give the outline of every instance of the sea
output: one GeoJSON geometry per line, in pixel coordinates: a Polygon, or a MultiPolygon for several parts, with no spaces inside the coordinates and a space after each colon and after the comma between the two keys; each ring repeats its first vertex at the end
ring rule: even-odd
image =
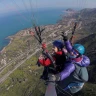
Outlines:
{"type": "Polygon", "coordinates": [[[62,15],[66,14],[63,12],[67,9],[65,8],[52,8],[54,9],[48,8],[50,9],[41,9],[35,10],[23,11],[19,11],[13,12],[9,14],[3,15],[5,16],[0,16],[0,50],[2,50],[10,41],[7,37],[15,34],[19,31],[23,29],[29,28],[32,27],[32,24],[35,24],[39,26],[42,25],[56,24],[62,17],[62,15]]]}

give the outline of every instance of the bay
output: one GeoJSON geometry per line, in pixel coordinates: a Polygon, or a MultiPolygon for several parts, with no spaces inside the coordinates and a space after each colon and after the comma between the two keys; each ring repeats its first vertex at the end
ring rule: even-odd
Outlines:
{"type": "Polygon", "coordinates": [[[32,11],[28,10],[30,11],[20,11],[8,14],[4,15],[6,16],[0,17],[0,50],[4,49],[2,48],[4,47],[8,44],[10,40],[6,39],[8,36],[16,34],[17,32],[23,29],[29,28],[32,27],[32,23],[36,23],[38,25],[43,25],[56,24],[56,22],[62,18],[63,17],[61,17],[63,13],[64,15],[64,11],[65,9],[63,8],[59,8],[61,9],[40,9],[32,11]]]}

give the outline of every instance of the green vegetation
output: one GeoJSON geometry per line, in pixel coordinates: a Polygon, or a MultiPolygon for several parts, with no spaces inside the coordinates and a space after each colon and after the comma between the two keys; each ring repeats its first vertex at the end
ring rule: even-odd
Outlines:
{"type": "Polygon", "coordinates": [[[28,60],[16,70],[12,73],[4,83],[0,84],[0,96],[29,96],[29,94],[32,94],[34,96],[41,96],[38,94],[42,94],[40,93],[44,94],[45,86],[43,81],[40,81],[40,75],[42,72],[42,67],[40,67],[40,68],[35,65],[36,63],[37,58],[34,56],[28,60]]]}

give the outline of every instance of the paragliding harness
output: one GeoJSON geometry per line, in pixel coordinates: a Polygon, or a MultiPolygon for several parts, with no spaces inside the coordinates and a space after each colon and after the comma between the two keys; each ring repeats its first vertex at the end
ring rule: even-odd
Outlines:
{"type": "MultiPolygon", "coordinates": [[[[51,60],[52,64],[54,67],[55,69],[55,61],[51,55],[50,55],[46,49],[46,45],[47,44],[43,43],[42,42],[41,34],[45,29],[40,30],[42,29],[38,26],[36,26],[34,25],[35,30],[36,34],[33,34],[35,33],[30,31],[30,34],[35,37],[35,38],[39,43],[40,44],[42,45],[42,53],[43,55],[51,60]]],[[[40,64],[37,65],[40,66],[40,64]]]]}

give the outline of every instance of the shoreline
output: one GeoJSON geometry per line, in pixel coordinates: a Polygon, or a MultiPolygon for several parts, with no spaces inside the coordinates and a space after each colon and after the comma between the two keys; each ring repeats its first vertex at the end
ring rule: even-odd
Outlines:
{"type": "MultiPolygon", "coordinates": [[[[54,21],[50,21],[50,24],[54,25],[53,24],[56,24],[57,21],[60,19],[60,16],[58,14],[61,14],[62,12],[60,13],[60,11],[62,11],[62,8],[59,8],[60,10],[55,9],[56,10],[56,15],[53,14],[55,18],[54,21]]],[[[5,51],[6,46],[8,46],[11,43],[11,39],[7,37],[8,39],[10,39],[8,43],[7,42],[5,42],[1,44],[0,53],[4,52],[5,51]],[[4,45],[4,46],[3,46],[4,45]]],[[[39,26],[45,25],[44,26],[49,25],[49,21],[45,20],[46,22],[41,22],[41,20],[43,21],[42,17],[39,22],[40,25],[39,26]]],[[[27,27],[27,28],[30,28],[30,26],[28,25],[29,23],[27,23],[25,22],[24,24],[26,23],[26,27],[23,25],[20,28],[21,28],[21,30],[19,30],[20,31],[24,29],[25,30],[25,28],[27,27]],[[22,27],[23,26],[23,27],[22,27]]],[[[45,14],[47,12],[45,9],[44,12],[42,10],[40,12],[43,12],[45,14]]],[[[47,18],[52,19],[50,18],[50,15],[47,16],[47,18]],[[49,17],[48,17],[49,16],[49,17]]],[[[6,33],[11,30],[7,30],[6,33]]],[[[41,16],[44,17],[44,15],[40,15],[41,16]]],[[[9,27],[12,27],[12,26],[15,27],[13,25],[9,27]]],[[[15,34],[17,34],[18,33],[18,31],[15,34]]],[[[18,27],[20,24],[17,26],[16,27],[18,27]]],[[[54,9],[52,10],[54,12],[54,9]]],[[[5,39],[3,38],[4,41],[6,38],[5,39]]],[[[49,10],[48,11],[50,13],[49,10]]],[[[5,28],[6,26],[4,28],[5,28]]],[[[14,34],[14,32],[13,33],[14,34]]],[[[9,36],[11,36],[9,35],[9,36]]],[[[27,14],[26,14],[27,15],[27,14]]],[[[13,18],[13,17],[12,17],[13,18]]],[[[24,21],[24,20],[23,20],[24,21]]],[[[22,22],[21,22],[22,23],[22,22]]],[[[15,29],[14,29],[15,30],[15,29]]],[[[11,31],[12,31],[12,30],[11,31]]],[[[2,31],[3,32],[3,31],[2,31]]],[[[3,41],[2,41],[3,42],[3,41]]]]}
{"type": "Polygon", "coordinates": [[[0,51],[0,54],[2,54],[5,50],[6,47],[11,44],[13,38],[9,36],[6,38],[4,38],[9,40],[9,43],[4,46],[0,51]]]}
{"type": "MultiPolygon", "coordinates": [[[[25,34],[26,31],[29,31],[30,28],[24,28],[24,29],[20,30],[18,32],[16,32],[16,34],[13,35],[11,35],[7,37],[4,40],[9,40],[8,44],[7,44],[0,50],[0,54],[3,54],[5,52],[5,48],[8,46],[12,43],[13,37],[20,35],[23,36],[25,34]],[[25,31],[25,32],[24,31],[25,31]]],[[[44,25],[44,28],[45,26],[51,26],[48,24],[48,25],[44,25]]],[[[55,24],[51,24],[51,25],[55,25],[55,24]]],[[[57,23],[56,23],[57,24],[57,23]]],[[[26,33],[27,34],[27,33],[26,33]]]]}

